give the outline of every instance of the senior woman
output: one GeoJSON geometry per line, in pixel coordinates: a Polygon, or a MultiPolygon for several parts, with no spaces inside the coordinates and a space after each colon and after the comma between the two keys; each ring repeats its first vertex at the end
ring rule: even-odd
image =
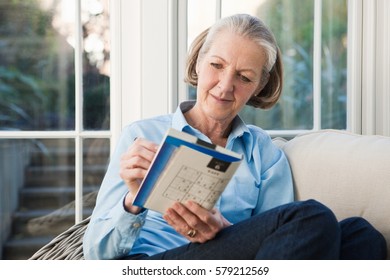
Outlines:
{"type": "Polygon", "coordinates": [[[339,223],[328,208],[316,201],[293,202],[293,190],[292,179],[288,163],[282,151],[274,146],[269,136],[261,128],[245,124],[238,115],[245,105],[261,108],[270,108],[279,100],[282,88],[282,66],[281,55],[272,33],[258,18],[248,15],[239,14],[222,19],[198,36],[191,47],[187,62],[186,81],[197,88],[197,100],[181,103],[175,113],[135,122],[125,127],[98,194],[97,202],[84,238],[84,254],[86,259],[329,259],[350,258],[384,258],[385,247],[384,238],[363,219],[355,218],[339,223]],[[133,206],[133,199],[165,133],[170,127],[192,134],[205,141],[225,147],[243,155],[243,162],[213,209],[209,211],[192,201],[181,203],[177,202],[163,214],[133,206]]]}

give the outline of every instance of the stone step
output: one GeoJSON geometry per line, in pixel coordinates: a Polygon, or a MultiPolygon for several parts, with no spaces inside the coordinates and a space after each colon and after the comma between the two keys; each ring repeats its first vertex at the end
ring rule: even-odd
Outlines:
{"type": "Polygon", "coordinates": [[[32,255],[46,244],[50,242],[54,237],[49,235],[47,236],[43,236],[24,238],[19,238],[21,239],[15,238],[10,240],[4,245],[3,249],[3,253],[2,260],[25,260],[29,259],[32,255]]]}
{"type": "MultiPolygon", "coordinates": [[[[59,234],[71,227],[75,222],[74,198],[75,194],[74,186],[75,176],[75,153],[74,146],[69,144],[68,140],[59,140],[44,139],[40,140],[41,148],[33,148],[29,150],[27,165],[24,174],[24,187],[20,191],[19,203],[20,207],[13,215],[12,231],[11,238],[4,244],[1,259],[18,260],[28,259],[38,250],[59,234]]],[[[88,217],[92,212],[96,198],[96,194],[107,168],[109,155],[109,145],[100,141],[96,141],[83,152],[83,181],[84,185],[83,208],[83,217],[88,217]]]]}
{"type": "MultiPolygon", "coordinates": [[[[50,165],[54,163],[58,163],[65,164],[74,165],[75,161],[75,151],[74,147],[61,147],[51,146],[49,147],[45,147],[44,151],[38,149],[34,149],[30,151],[30,163],[35,166],[50,165]]],[[[89,149],[83,151],[83,158],[86,163],[103,164],[107,164],[110,152],[109,147],[103,147],[98,149],[89,149]]]]}
{"type": "MultiPolygon", "coordinates": [[[[75,190],[74,186],[51,186],[49,187],[32,187],[24,188],[20,191],[19,200],[21,206],[23,211],[43,209],[57,209],[75,200],[75,190]]],[[[86,194],[99,190],[99,184],[94,186],[83,186],[83,193],[86,194]]]]}
{"type": "MultiPolygon", "coordinates": [[[[59,209],[22,211],[16,212],[14,215],[12,227],[12,238],[24,238],[34,236],[57,235],[69,228],[75,223],[75,217],[74,204],[71,203],[59,209]]],[[[88,206],[84,208],[83,217],[86,218],[92,214],[93,207],[88,206]]]]}
{"type": "MultiPolygon", "coordinates": [[[[51,210],[37,210],[25,212],[19,212],[15,213],[14,226],[14,233],[10,239],[6,241],[3,247],[3,255],[0,259],[7,260],[24,260],[30,258],[34,253],[45,245],[58,235],[70,228],[75,223],[74,216],[74,210],[66,209],[51,210]]],[[[92,212],[92,208],[83,210],[83,216],[86,217],[90,216],[92,212]]]]}
{"type": "MultiPolygon", "coordinates": [[[[74,185],[75,171],[75,167],[72,165],[61,165],[57,166],[31,166],[27,167],[25,177],[25,183],[26,187],[34,187],[57,186],[63,186],[74,185]]],[[[84,183],[87,184],[100,185],[107,168],[107,164],[96,164],[98,165],[85,166],[83,169],[83,175],[84,183]]]]}

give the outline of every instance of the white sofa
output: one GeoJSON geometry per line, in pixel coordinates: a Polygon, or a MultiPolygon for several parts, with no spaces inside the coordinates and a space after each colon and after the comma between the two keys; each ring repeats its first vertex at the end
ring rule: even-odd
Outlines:
{"type": "Polygon", "coordinates": [[[323,203],[333,210],[338,219],[354,216],[360,216],[365,218],[383,234],[387,242],[388,259],[390,256],[390,137],[378,136],[362,136],[338,130],[323,130],[316,132],[311,132],[296,137],[289,141],[278,138],[274,140],[284,151],[291,166],[296,196],[296,200],[304,200],[313,198],[323,203]]]}
{"type": "MultiPolygon", "coordinates": [[[[296,196],[296,200],[316,199],[331,208],[339,219],[354,216],[362,216],[374,225],[385,237],[388,245],[388,258],[390,258],[390,137],[376,136],[363,136],[337,130],[320,130],[322,131],[308,133],[298,136],[289,141],[279,138],[274,139],[274,143],[283,149],[291,166],[296,196]]],[[[89,221],[89,218],[72,227],[58,236],[32,256],[31,259],[83,259],[82,244],[82,238],[89,221]]]]}

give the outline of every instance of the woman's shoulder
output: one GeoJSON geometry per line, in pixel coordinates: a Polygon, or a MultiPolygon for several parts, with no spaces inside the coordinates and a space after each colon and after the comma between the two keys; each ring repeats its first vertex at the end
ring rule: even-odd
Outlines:
{"type": "Polygon", "coordinates": [[[159,142],[165,134],[168,128],[172,126],[172,115],[168,114],[167,115],[163,115],[137,120],[125,126],[122,131],[124,138],[129,139],[134,139],[140,137],[146,138],[152,141],[159,142]]]}
{"type": "Polygon", "coordinates": [[[254,140],[259,141],[267,141],[265,142],[271,141],[271,138],[269,134],[263,129],[262,128],[255,125],[247,125],[248,128],[251,136],[252,136],[254,140]]]}
{"type": "Polygon", "coordinates": [[[149,129],[147,130],[158,128],[167,128],[171,126],[172,122],[172,114],[168,114],[164,115],[160,115],[147,118],[134,121],[130,124],[126,125],[124,129],[128,130],[141,129],[149,129]]]}

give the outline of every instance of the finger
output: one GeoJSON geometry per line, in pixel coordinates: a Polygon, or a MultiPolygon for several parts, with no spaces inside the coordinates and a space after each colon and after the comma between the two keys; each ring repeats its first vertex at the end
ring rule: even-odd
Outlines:
{"type": "Polygon", "coordinates": [[[137,156],[145,159],[150,162],[152,161],[155,155],[158,148],[158,146],[154,143],[145,139],[139,138],[138,137],[123,155],[122,154],[121,160],[129,160],[133,157],[137,156]]]}
{"type": "Polygon", "coordinates": [[[231,223],[225,219],[219,211],[215,208],[208,210],[202,207],[197,203],[193,201],[188,201],[184,204],[187,209],[193,213],[195,213],[200,222],[199,225],[202,225],[201,231],[203,236],[208,240],[213,239],[215,236],[221,229],[231,225],[231,223]]]}
{"type": "Polygon", "coordinates": [[[189,200],[191,201],[186,201],[184,205],[185,205],[185,207],[193,213],[197,213],[196,214],[200,220],[201,219],[204,222],[208,224],[210,221],[210,214],[214,214],[213,212],[206,209],[201,206],[197,203],[193,201],[189,200]]]}
{"type": "Polygon", "coordinates": [[[132,181],[137,181],[141,180],[145,177],[147,170],[140,168],[134,168],[130,169],[121,169],[120,172],[120,176],[124,182],[125,181],[128,184],[134,182],[132,181]]]}
{"type": "Polygon", "coordinates": [[[193,201],[186,201],[184,205],[191,213],[195,213],[197,217],[202,223],[207,225],[210,228],[218,228],[218,222],[215,217],[214,215],[215,213],[215,209],[210,210],[210,211],[204,208],[197,203],[193,201]]]}
{"type": "MultiPolygon", "coordinates": [[[[120,177],[125,181],[128,186],[135,180],[143,179],[146,173],[146,171],[150,166],[151,162],[154,157],[157,146],[153,142],[140,138],[138,138],[129,148],[129,150],[121,157],[120,166],[120,177]]],[[[131,186],[132,188],[135,186],[131,186]]]]}
{"type": "Polygon", "coordinates": [[[163,217],[168,223],[170,225],[179,233],[186,237],[187,237],[187,232],[191,229],[190,227],[174,209],[170,208],[169,208],[163,216],[163,217]]]}
{"type": "Polygon", "coordinates": [[[130,149],[133,152],[131,153],[142,155],[144,156],[144,158],[150,161],[152,160],[155,154],[158,149],[158,145],[151,141],[141,138],[137,138],[134,142],[130,149]]]}
{"type": "Polygon", "coordinates": [[[129,160],[122,160],[120,163],[120,167],[119,174],[122,179],[130,188],[133,191],[138,188],[139,184],[138,184],[145,176],[147,172],[148,167],[150,166],[150,162],[144,159],[137,157],[136,157],[129,160]],[[134,185],[134,181],[137,181],[137,184],[134,185]]]}
{"type": "Polygon", "coordinates": [[[182,235],[187,239],[192,242],[204,243],[211,239],[209,235],[204,235],[204,234],[201,230],[191,227],[173,208],[169,208],[163,217],[176,231],[182,235]],[[192,231],[195,230],[195,234],[194,236],[190,236],[190,231],[192,231]]]}
{"type": "Polygon", "coordinates": [[[204,233],[208,233],[211,230],[208,224],[204,222],[198,217],[198,213],[194,212],[189,209],[184,205],[180,203],[176,203],[171,207],[184,222],[186,224],[191,228],[195,229],[200,232],[204,233]]]}
{"type": "Polygon", "coordinates": [[[148,169],[150,165],[151,162],[142,157],[138,156],[134,156],[128,159],[122,159],[120,162],[120,168],[123,169],[128,169],[137,168],[148,169]]]}

